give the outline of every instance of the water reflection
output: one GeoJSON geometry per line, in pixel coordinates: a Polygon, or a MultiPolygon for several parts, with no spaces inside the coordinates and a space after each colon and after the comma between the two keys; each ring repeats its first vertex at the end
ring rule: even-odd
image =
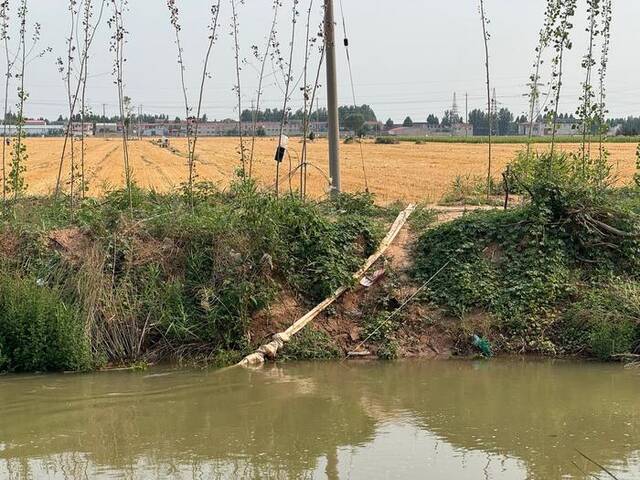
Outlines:
{"type": "Polygon", "coordinates": [[[486,363],[459,362],[337,363],[276,366],[257,371],[229,370],[218,372],[157,370],[150,373],[113,373],[96,375],[0,377],[0,478],[179,478],[373,478],[538,479],[585,478],[598,470],[577,454],[580,449],[624,478],[640,477],[640,372],[624,370],[618,366],[561,362],[501,361],[486,363]]]}

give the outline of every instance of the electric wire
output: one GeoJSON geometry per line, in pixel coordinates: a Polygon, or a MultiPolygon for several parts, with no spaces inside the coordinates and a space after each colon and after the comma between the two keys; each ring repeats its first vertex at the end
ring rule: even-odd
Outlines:
{"type": "MultiPolygon", "coordinates": [[[[343,1],[339,0],[344,38],[344,43],[348,67],[354,109],[357,108],[357,104],[351,59],[349,45],[346,23],[343,6],[343,1]]],[[[363,142],[359,141],[359,146],[365,187],[365,191],[369,194],[369,188],[364,153],[363,146],[363,142]]]]}

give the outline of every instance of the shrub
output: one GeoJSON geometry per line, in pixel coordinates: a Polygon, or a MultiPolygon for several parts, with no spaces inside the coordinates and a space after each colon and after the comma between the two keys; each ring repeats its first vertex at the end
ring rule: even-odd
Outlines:
{"type": "Polygon", "coordinates": [[[0,368],[12,371],[39,371],[84,370],[91,365],[89,346],[77,309],[64,303],[56,291],[45,287],[39,287],[33,280],[1,275],[0,280],[0,368]]]}
{"type": "Polygon", "coordinates": [[[400,140],[397,139],[393,137],[387,137],[389,136],[385,137],[377,137],[375,141],[376,144],[385,145],[393,145],[400,144],[400,140]]]}
{"type": "Polygon", "coordinates": [[[617,278],[604,285],[589,288],[579,294],[579,298],[570,305],[555,331],[563,350],[567,353],[579,353],[586,348],[588,352],[604,360],[610,359],[614,355],[633,352],[640,341],[640,284],[617,278]]]}

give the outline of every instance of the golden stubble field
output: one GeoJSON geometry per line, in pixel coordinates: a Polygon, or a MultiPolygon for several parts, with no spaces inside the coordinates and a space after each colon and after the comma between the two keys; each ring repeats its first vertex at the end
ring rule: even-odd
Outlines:
{"type": "MultiPolygon", "coordinates": [[[[363,148],[370,191],[375,194],[379,202],[384,203],[396,200],[438,202],[457,175],[486,175],[487,145],[438,143],[386,145],[366,143],[363,148]]],[[[165,191],[176,188],[187,177],[186,157],[154,145],[148,140],[131,140],[130,145],[130,160],[135,179],[140,186],[165,191]]],[[[90,195],[100,195],[106,190],[124,184],[121,140],[115,139],[94,139],[87,140],[85,169],[89,184],[90,195]]],[[[240,163],[238,138],[205,138],[198,141],[198,160],[197,171],[200,179],[214,182],[223,188],[228,185],[240,163]]],[[[63,139],[28,139],[27,183],[30,194],[46,194],[54,189],[60,155],[63,143],[63,139]]],[[[327,142],[322,140],[309,144],[309,160],[315,167],[309,169],[308,192],[315,197],[320,197],[327,192],[327,181],[323,173],[328,171],[327,142]]],[[[343,145],[341,146],[343,190],[350,192],[363,191],[365,187],[359,144],[343,145]]],[[[254,169],[255,176],[264,186],[272,186],[275,181],[275,165],[273,158],[278,140],[261,138],[256,141],[254,169]]],[[[629,182],[635,171],[635,144],[607,144],[611,162],[620,183],[629,182]]],[[[524,145],[494,145],[494,176],[498,178],[506,165],[524,145]]],[[[292,139],[290,143],[291,163],[295,169],[301,147],[300,139],[292,139]]],[[[282,165],[281,187],[286,190],[290,188],[288,176],[290,162],[288,158],[282,165]]],[[[186,139],[171,139],[171,147],[186,153],[186,139]]],[[[299,175],[293,175],[291,189],[298,189],[299,175]]],[[[561,145],[562,149],[577,150],[579,145],[561,145]]],[[[68,181],[69,160],[67,155],[64,172],[68,181]]],[[[79,143],[76,143],[76,158],[79,158],[79,143]]],[[[549,145],[540,145],[534,148],[546,149],[549,145]]]]}

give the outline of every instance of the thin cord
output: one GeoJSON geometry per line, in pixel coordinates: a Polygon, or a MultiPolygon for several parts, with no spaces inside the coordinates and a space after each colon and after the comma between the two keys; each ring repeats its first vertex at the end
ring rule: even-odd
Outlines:
{"type": "MultiPolygon", "coordinates": [[[[343,6],[343,1],[339,0],[343,28],[344,38],[344,43],[349,73],[352,96],[353,100],[353,104],[357,109],[357,104],[351,60],[350,54],[349,43],[346,26],[346,21],[343,6]]],[[[365,184],[365,191],[369,194],[369,188],[364,156],[363,145],[361,140],[359,143],[361,160],[364,180],[365,184]]]]}
{"type": "Polygon", "coordinates": [[[453,259],[450,259],[429,279],[413,294],[409,297],[393,312],[368,336],[357,346],[353,352],[349,352],[346,356],[342,361],[346,360],[350,357],[352,353],[358,350],[371,338],[384,326],[393,318],[408,304],[420,293],[443,271],[453,262],[453,259]]]}

